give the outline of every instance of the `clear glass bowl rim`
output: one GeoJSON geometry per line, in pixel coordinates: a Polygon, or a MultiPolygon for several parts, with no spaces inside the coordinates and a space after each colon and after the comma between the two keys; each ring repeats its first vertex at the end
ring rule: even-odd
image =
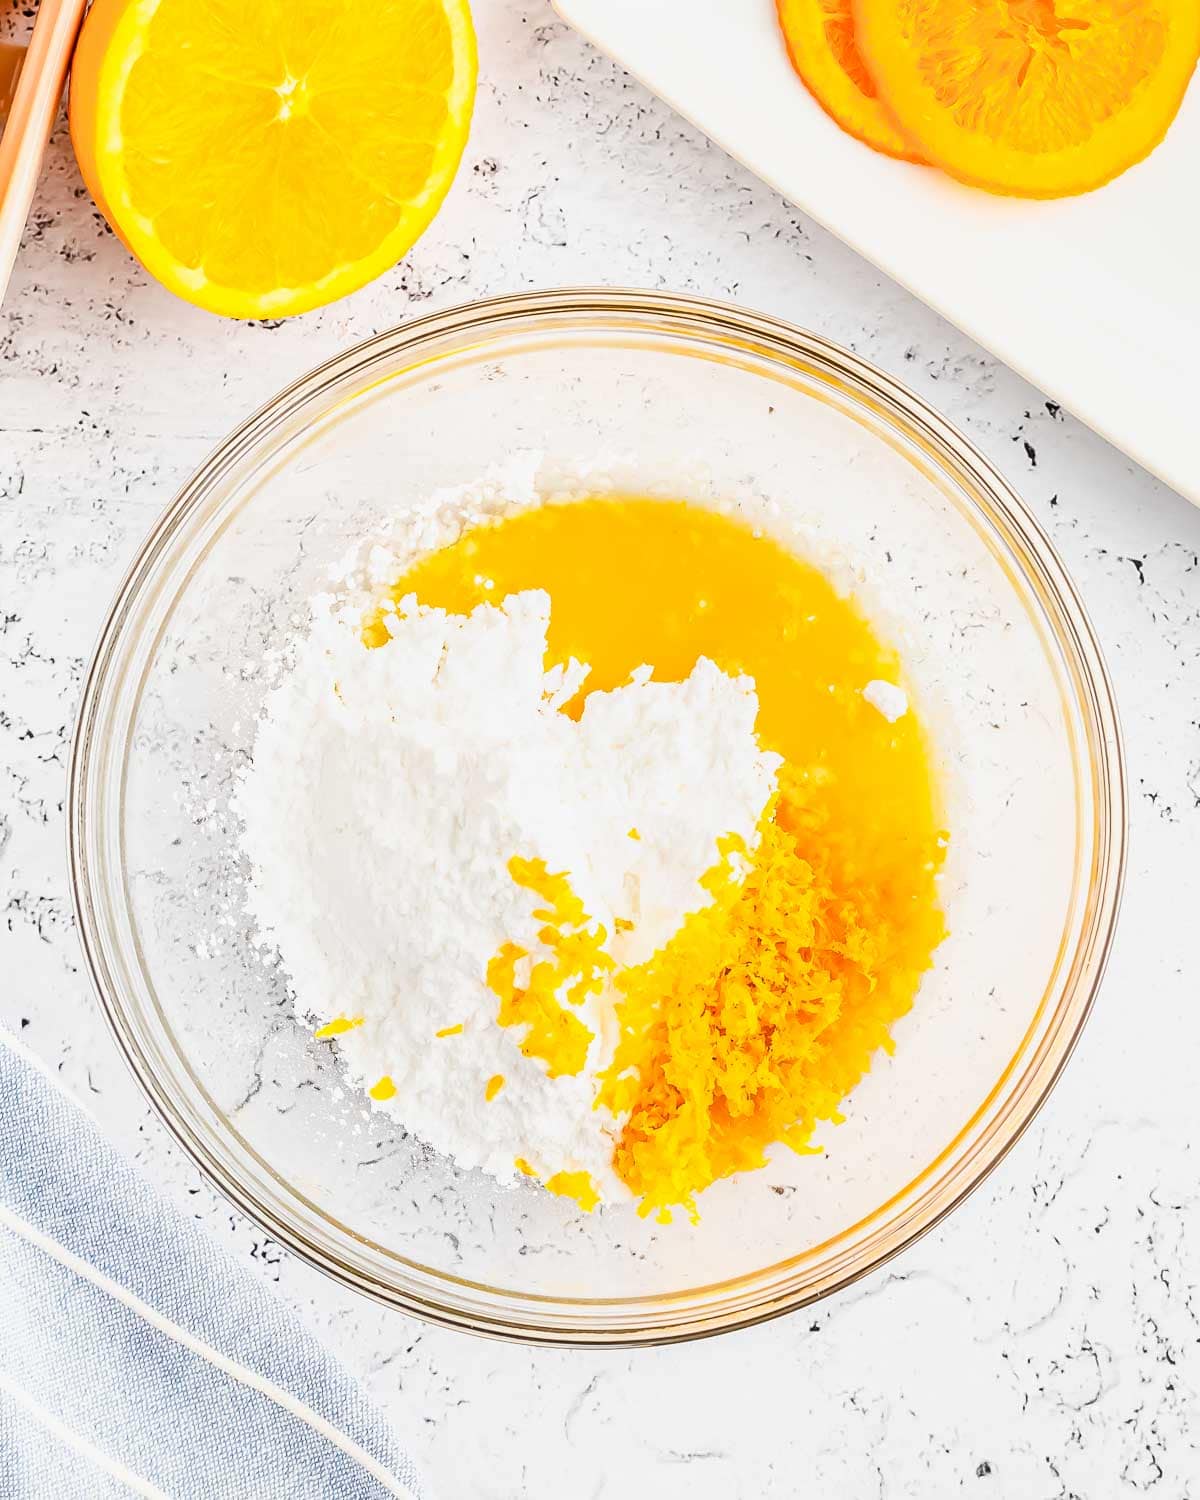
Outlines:
{"type": "Polygon", "coordinates": [[[1118,714],[1111,683],[1086,610],[1050,540],[1008,483],[965,437],[907,388],[851,351],[769,315],[693,295],[584,286],[501,296],[433,313],[359,343],[300,377],[237,427],[193,473],[160,515],[118,588],[85,678],[70,758],[67,835],[73,905],[87,971],[115,1040],[155,1112],[201,1171],[240,1210],[285,1247],[343,1284],[423,1319],[489,1336],[547,1344],[653,1345],[697,1338],[757,1323],[810,1304],[874,1271],[935,1226],[980,1184],[1014,1145],[1046,1099],[1076,1045],[1103,976],[1116,925],[1124,881],[1127,837],[1126,773],[1118,714]],[[870,1216],[785,1264],[825,1257],[811,1271],[703,1306],[703,1294],[769,1279],[770,1267],[713,1288],[620,1302],[523,1296],[504,1307],[505,1294],[445,1275],[432,1287],[364,1272],[313,1240],[296,1220],[289,1222],[207,1145],[173,1093],[174,1080],[160,1078],[140,1040],[138,1020],[106,961],[106,894],[99,880],[97,793],[98,727],[120,686],[134,605],[171,561],[172,545],[213,490],[309,406],[313,422],[334,407],[333,392],[378,364],[387,375],[417,366],[435,345],[440,356],[501,334],[545,332],[556,343],[609,327],[653,333],[685,354],[684,340],[710,340],[851,393],[923,450],[927,461],[965,484],[975,517],[995,539],[1041,604],[1075,692],[1086,748],[1095,821],[1084,923],[1074,947],[1071,975],[1030,1054],[1029,1032],[991,1093],[951,1143],[909,1184],[870,1216]]]}

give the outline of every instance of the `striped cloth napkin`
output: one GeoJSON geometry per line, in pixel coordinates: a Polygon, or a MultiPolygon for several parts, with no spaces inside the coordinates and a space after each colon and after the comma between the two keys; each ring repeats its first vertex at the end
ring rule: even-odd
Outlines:
{"type": "Polygon", "coordinates": [[[22,1046],[0,1029],[0,1485],[3,1500],[128,1500],[129,1495],[192,1500],[371,1500],[420,1496],[414,1468],[353,1381],[264,1285],[163,1200],[146,1180],[105,1142],[91,1120],[22,1046]]]}

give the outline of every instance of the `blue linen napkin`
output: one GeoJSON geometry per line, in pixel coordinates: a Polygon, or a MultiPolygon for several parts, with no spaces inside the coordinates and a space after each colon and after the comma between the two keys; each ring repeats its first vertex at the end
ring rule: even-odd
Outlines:
{"type": "Polygon", "coordinates": [[[417,1475],[387,1426],[345,1371],[264,1286],[158,1195],[152,1186],[107,1144],[91,1120],[22,1046],[0,1028],[0,1496],[7,1500],[107,1500],[134,1495],[210,1500],[419,1500],[417,1475]]]}

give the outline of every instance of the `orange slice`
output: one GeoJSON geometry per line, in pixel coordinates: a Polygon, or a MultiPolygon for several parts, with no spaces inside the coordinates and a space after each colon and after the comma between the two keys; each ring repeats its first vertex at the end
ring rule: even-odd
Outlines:
{"type": "Polygon", "coordinates": [[[70,130],[84,179],[112,226],[146,268],[173,292],[211,311],[243,318],[292,315],[333,300],[380,275],[404,254],[433,218],[453,178],[467,137],[476,77],[475,40],[466,0],[94,0],[75,55],[70,92],[70,130]]]}
{"type": "Polygon", "coordinates": [[[878,92],[857,45],[851,0],[777,0],[778,16],[792,64],[813,97],[840,127],[872,148],[895,157],[920,162],[920,154],[904,134],[878,96],[878,92]]]}
{"type": "Polygon", "coordinates": [[[1033,197],[1055,197],[1085,192],[1103,184],[1146,156],[1163,137],[1178,109],[1200,53],[1200,0],[853,0],[859,47],[884,103],[927,158],[961,180],[996,192],[1033,197]]]}

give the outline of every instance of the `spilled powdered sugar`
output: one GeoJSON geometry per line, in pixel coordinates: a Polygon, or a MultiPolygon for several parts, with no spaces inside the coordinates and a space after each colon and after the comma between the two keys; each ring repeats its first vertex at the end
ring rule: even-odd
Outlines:
{"type": "MultiPolygon", "coordinates": [[[[543,1177],[561,1170],[587,1170],[605,1196],[625,1195],[610,1166],[615,1120],[592,1108],[596,1073],[612,1055],[615,1023],[611,993],[589,996],[576,1012],[594,1035],[583,1073],[550,1079],[542,1062],[521,1055],[522,1027],[501,1028],[486,965],[506,940],[537,953],[540,899],[513,882],[510,857],[542,858],[551,871],[565,871],[590,916],[612,935],[607,947],[620,966],[644,961],[670,938],[686,915],[711,899],[698,881],[720,859],[718,840],[732,832],[752,848],[780,759],[757,746],[755,685],[701,659],[684,683],[657,683],[647,665],[625,687],[590,694],[578,722],[558,711],[586,678],[586,666],[545,667],[549,597],[530,590],[458,617],[405,599],[388,618],[391,641],[372,651],[362,643],[362,599],[346,595],[315,599],[310,630],[291,647],[289,667],[266,701],[253,752],[234,802],[251,871],[247,902],[264,944],[278,947],[300,1014],[317,1024],[341,1017],[363,1020],[336,1040],[349,1077],[364,1088],[389,1075],[396,1094],[378,1105],[456,1162],[511,1181],[520,1156],[543,1177]],[[489,1102],[484,1091],[495,1074],[506,1084],[489,1102]]],[[[375,552],[367,570],[377,581],[393,580],[404,567],[394,553],[375,552]]],[[[432,511],[418,550],[451,540],[432,511]]]]}

